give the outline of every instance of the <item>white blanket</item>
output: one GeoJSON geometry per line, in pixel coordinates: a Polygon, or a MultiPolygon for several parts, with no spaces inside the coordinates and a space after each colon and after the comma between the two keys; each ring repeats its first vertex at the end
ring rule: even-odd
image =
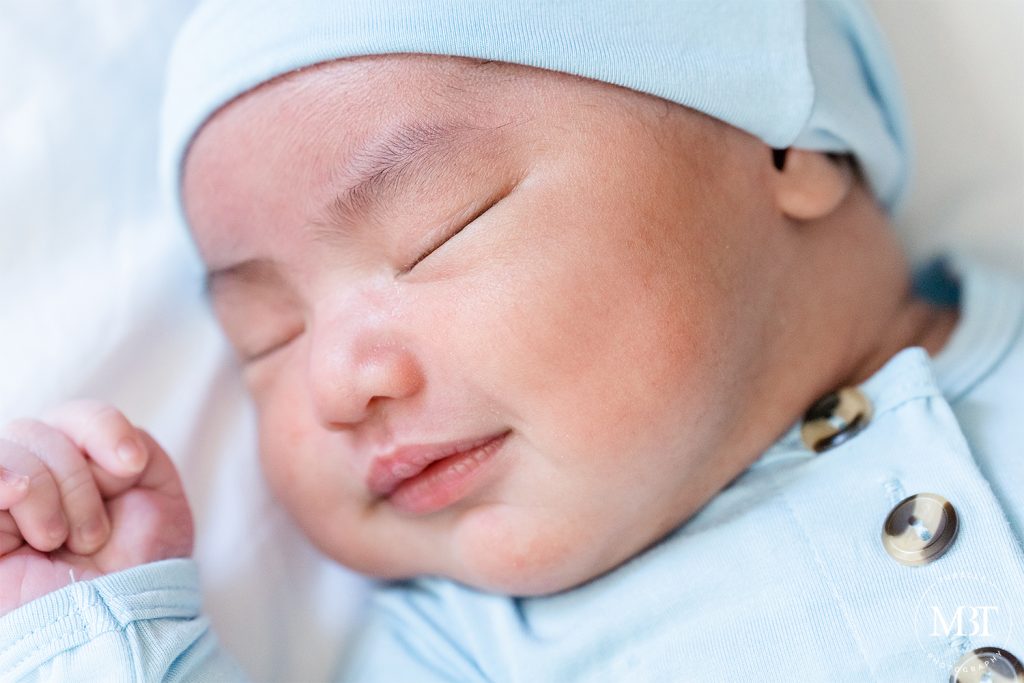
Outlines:
{"type": "MultiPolygon", "coordinates": [[[[231,357],[199,294],[199,265],[191,261],[185,235],[167,221],[157,200],[155,174],[156,114],[164,61],[172,34],[194,1],[138,2],[134,0],[0,0],[0,339],[0,421],[38,412],[42,407],[79,395],[114,401],[134,421],[150,430],[179,464],[195,514],[206,609],[223,641],[257,681],[325,681],[358,619],[369,582],[318,557],[273,504],[258,474],[252,410],[232,369],[231,357]]],[[[945,246],[964,246],[997,262],[1024,269],[1024,3],[994,0],[875,1],[909,93],[918,157],[914,190],[897,224],[915,261],[945,246]]]]}

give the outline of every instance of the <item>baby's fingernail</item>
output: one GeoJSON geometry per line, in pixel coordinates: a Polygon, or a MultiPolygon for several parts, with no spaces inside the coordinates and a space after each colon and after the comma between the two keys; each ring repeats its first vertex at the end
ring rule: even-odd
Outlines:
{"type": "Polygon", "coordinates": [[[106,536],[106,525],[101,517],[96,517],[81,525],[76,528],[76,533],[87,545],[94,545],[106,536]]]}
{"type": "Polygon", "coordinates": [[[17,490],[22,490],[28,487],[29,483],[29,477],[25,475],[19,474],[0,466],[0,481],[9,486],[17,490]]]}
{"type": "Polygon", "coordinates": [[[61,539],[64,537],[67,527],[66,519],[62,513],[57,513],[46,525],[47,532],[51,539],[56,540],[61,539]]]}
{"type": "Polygon", "coordinates": [[[131,437],[125,437],[118,445],[116,449],[117,454],[123,463],[133,470],[141,468],[143,464],[143,454],[142,450],[135,439],[131,437]]]}

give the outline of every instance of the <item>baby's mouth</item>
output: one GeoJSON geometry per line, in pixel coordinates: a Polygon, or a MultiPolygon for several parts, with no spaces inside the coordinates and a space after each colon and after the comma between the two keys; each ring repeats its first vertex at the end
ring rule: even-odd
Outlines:
{"type": "Polygon", "coordinates": [[[398,508],[411,514],[422,515],[448,506],[468,494],[473,482],[478,479],[485,465],[502,446],[511,429],[485,437],[444,444],[403,447],[386,456],[374,458],[367,479],[367,487],[373,494],[387,499],[398,508]]]}

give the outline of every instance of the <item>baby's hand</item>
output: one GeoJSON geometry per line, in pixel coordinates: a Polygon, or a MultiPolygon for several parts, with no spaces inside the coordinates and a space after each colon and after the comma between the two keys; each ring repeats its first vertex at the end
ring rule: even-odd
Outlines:
{"type": "Polygon", "coordinates": [[[176,471],[169,457],[148,433],[135,427],[115,408],[99,401],[78,400],[59,406],[39,420],[18,419],[0,428],[0,616],[36,598],[63,587],[73,580],[85,580],[153,561],[191,555],[193,539],[192,516],[176,471]]]}

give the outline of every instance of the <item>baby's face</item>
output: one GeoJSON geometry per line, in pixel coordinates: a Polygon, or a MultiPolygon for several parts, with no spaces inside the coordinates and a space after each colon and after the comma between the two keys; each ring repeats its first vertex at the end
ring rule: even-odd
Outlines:
{"type": "Polygon", "coordinates": [[[486,590],[523,595],[549,593],[578,584],[619,564],[681,523],[745,466],[750,445],[774,435],[752,432],[773,314],[772,211],[764,189],[770,154],[762,142],[702,115],[632,91],[552,72],[438,57],[405,55],[341,61],[270,83],[226,107],[201,131],[187,159],[184,187],[187,213],[202,256],[212,272],[211,293],[217,317],[244,361],[243,374],[258,411],[262,466],[276,496],[323,552],[357,570],[380,577],[440,574],[486,590]],[[384,461],[396,448],[495,439],[480,455],[445,460],[394,487],[386,472],[405,476],[423,467],[384,461]],[[392,161],[424,138],[430,144],[410,166],[380,173],[353,195],[343,194],[372,161],[359,151],[408,124],[417,127],[383,151],[392,161]]]}

